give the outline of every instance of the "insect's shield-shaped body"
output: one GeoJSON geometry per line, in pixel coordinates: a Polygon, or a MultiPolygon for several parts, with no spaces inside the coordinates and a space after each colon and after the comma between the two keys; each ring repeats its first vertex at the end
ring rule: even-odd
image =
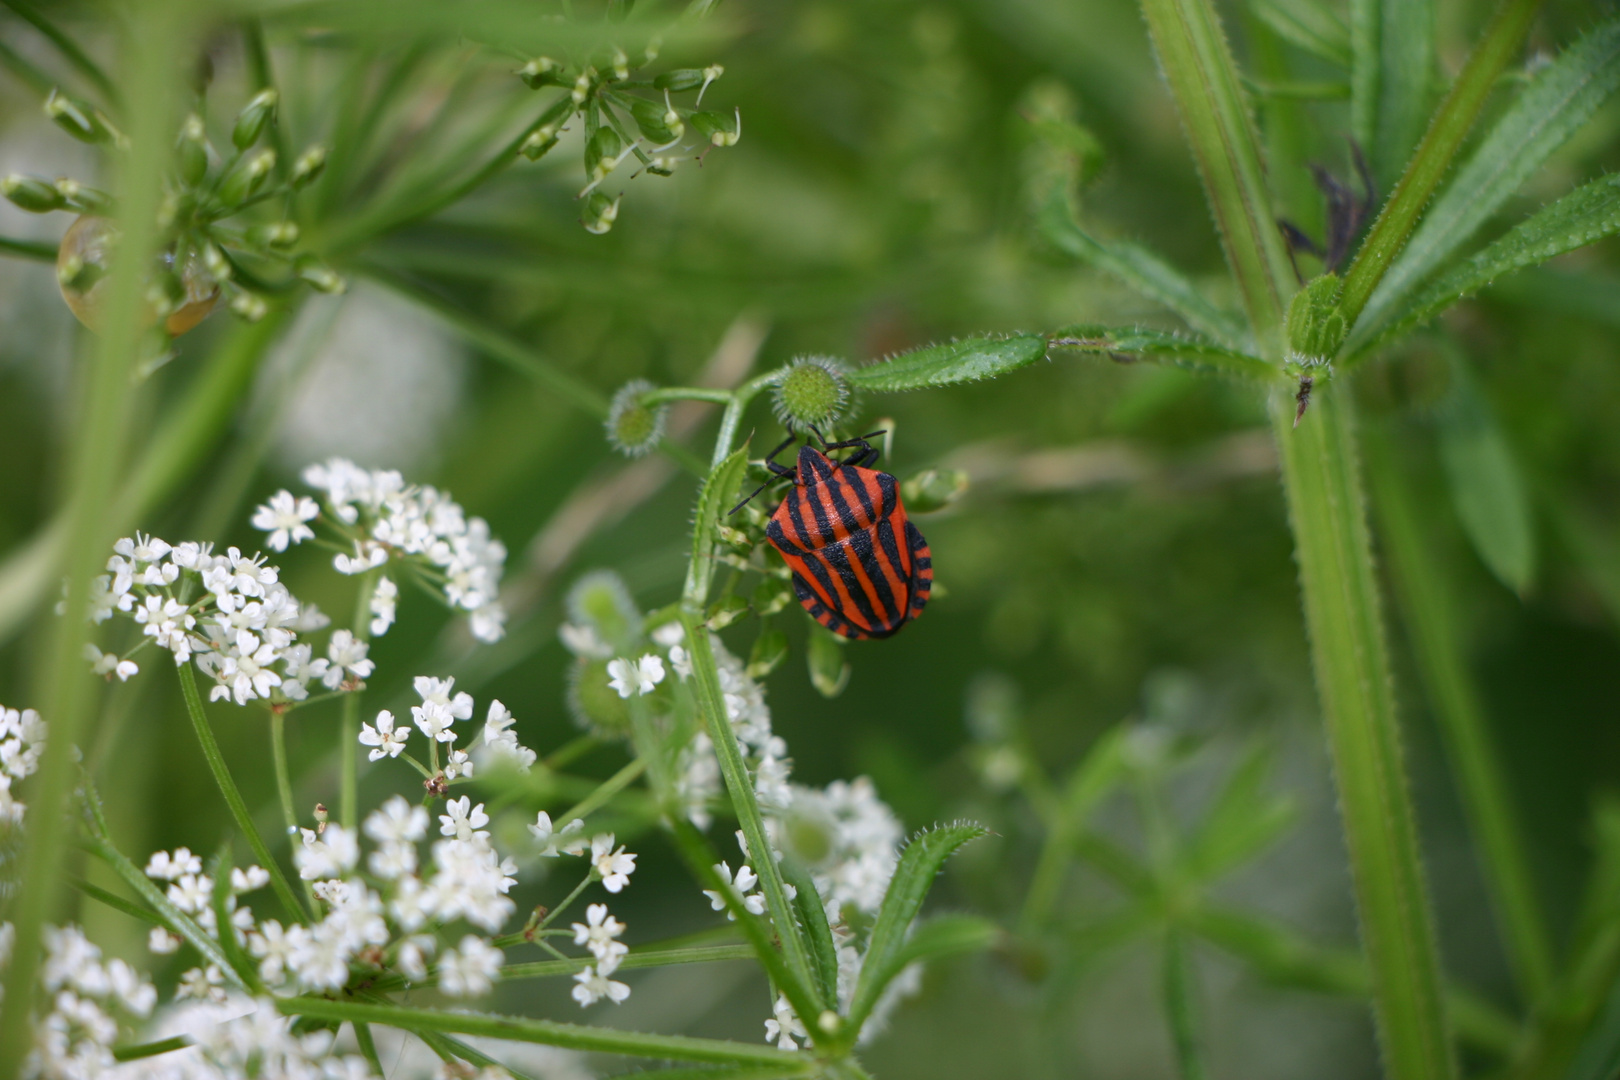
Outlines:
{"type": "MultiPolygon", "coordinates": [[[[849,638],[882,638],[893,634],[923,611],[932,583],[931,554],[924,539],[906,515],[896,478],[887,473],[836,460],[808,445],[800,448],[795,484],[771,518],[766,534],[792,570],[795,595],[803,607],[826,628],[849,638]]],[[[855,460],[867,460],[870,448],[863,446],[855,460]]]]}

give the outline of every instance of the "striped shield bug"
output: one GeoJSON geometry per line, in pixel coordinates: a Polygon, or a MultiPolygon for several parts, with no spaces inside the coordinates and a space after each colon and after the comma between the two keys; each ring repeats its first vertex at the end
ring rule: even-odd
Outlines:
{"type": "Polygon", "coordinates": [[[796,440],[792,435],[765,458],[765,465],[775,476],[731,510],[733,514],[777,478],[791,479],[794,485],[770,519],[765,534],[789,566],[796,597],[809,614],[829,630],[851,639],[887,638],[920,614],[927,602],[933,578],[929,546],[906,515],[895,476],[867,467],[877,461],[878,451],[867,440],[885,432],[875,432],[863,437],[813,447],[808,441],[799,451],[796,471],[779,464],[773,459],[796,440]],[[855,452],[839,461],[828,455],[841,449],[855,452]]]}

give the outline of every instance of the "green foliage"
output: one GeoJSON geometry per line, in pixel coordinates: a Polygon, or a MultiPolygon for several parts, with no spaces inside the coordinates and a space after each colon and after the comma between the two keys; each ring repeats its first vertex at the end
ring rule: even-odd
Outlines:
{"type": "Polygon", "coordinates": [[[1501,582],[1522,595],[1532,586],[1536,570],[1535,527],[1530,499],[1513,452],[1489,404],[1483,399],[1470,373],[1460,361],[1452,363],[1453,387],[1437,413],[1438,446],[1456,510],[1464,531],[1485,564],[1501,582]]]}
{"type": "Polygon", "coordinates": [[[850,380],[858,389],[876,392],[892,392],[942,387],[994,378],[1027,366],[1046,355],[1046,339],[1040,334],[1018,334],[1005,337],[977,338],[930,346],[873,363],[850,373],[850,380]]]}
{"type": "Polygon", "coordinates": [[[1127,359],[1161,359],[1184,366],[1249,379],[1275,380],[1279,374],[1279,366],[1255,356],[1227,348],[1209,340],[1144,328],[1113,328],[1095,325],[1068,326],[1054,334],[1051,345],[1127,359]]]}

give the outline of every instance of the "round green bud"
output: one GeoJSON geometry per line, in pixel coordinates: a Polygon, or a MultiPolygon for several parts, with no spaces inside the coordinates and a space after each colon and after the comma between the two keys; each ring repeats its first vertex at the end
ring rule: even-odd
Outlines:
{"type": "Polygon", "coordinates": [[[633,380],[620,388],[614,395],[605,425],[608,441],[623,454],[633,458],[643,456],[657,446],[663,436],[668,411],[667,406],[645,404],[644,397],[656,387],[644,380],[633,380]]]}
{"type": "Polygon", "coordinates": [[[603,738],[628,738],[631,726],[629,703],[610,686],[610,676],[607,669],[609,660],[580,658],[572,670],[567,695],[567,705],[577,725],[582,729],[603,738]]]}
{"type": "Polygon", "coordinates": [[[602,641],[621,653],[629,653],[639,643],[642,617],[621,577],[610,570],[597,570],[584,574],[571,588],[565,601],[571,623],[590,627],[602,641]]]}
{"type": "Polygon", "coordinates": [[[582,222],[585,229],[592,234],[600,235],[610,231],[618,216],[620,197],[609,198],[606,194],[598,190],[592,192],[587,201],[585,213],[582,222]]]}
{"type": "Polygon", "coordinates": [[[826,427],[836,422],[844,416],[852,397],[847,370],[841,362],[833,358],[821,356],[808,356],[794,359],[774,389],[773,411],[780,422],[790,430],[800,431],[810,427],[826,427]]]}

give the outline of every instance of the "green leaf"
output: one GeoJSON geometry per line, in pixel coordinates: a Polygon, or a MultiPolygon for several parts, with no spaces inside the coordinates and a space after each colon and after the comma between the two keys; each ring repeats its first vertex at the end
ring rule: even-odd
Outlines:
{"type": "Polygon", "coordinates": [[[1351,126],[1355,138],[1368,153],[1374,176],[1381,188],[1391,187],[1426,128],[1435,64],[1435,0],[1349,0],[1352,87],[1351,126]]]}
{"type": "Polygon", "coordinates": [[[883,989],[909,965],[963,953],[978,951],[993,947],[1004,933],[995,923],[981,917],[957,914],[941,916],[919,923],[899,947],[878,959],[869,953],[861,972],[861,987],[874,986],[869,1002],[862,998],[860,988],[851,1004],[850,1031],[857,1034],[883,989]]]}
{"type": "Polygon", "coordinates": [[[800,924],[804,929],[814,977],[818,984],[821,1000],[827,1002],[838,1001],[837,983],[838,967],[836,946],[820,895],[808,870],[799,859],[789,857],[781,862],[784,878],[797,891],[791,903],[800,924]]]}
{"type": "Polygon", "coordinates": [[[1522,595],[1534,579],[1536,558],[1534,525],[1530,500],[1510,446],[1493,413],[1461,361],[1453,365],[1453,387],[1438,417],[1439,450],[1455,507],[1467,536],[1484,563],[1501,582],[1522,595]]]}
{"type": "Polygon", "coordinates": [[[941,387],[994,378],[1034,363],[1046,354],[1046,340],[1043,335],[1024,333],[998,337],[971,338],[927,347],[886,359],[856,370],[851,375],[851,382],[861,389],[877,392],[892,392],[941,387]]]}
{"type": "Polygon", "coordinates": [[[1349,29],[1337,13],[1325,4],[1307,0],[1250,0],[1250,10],[1280,37],[1301,49],[1340,67],[1349,68],[1352,62],[1349,29]]]}
{"type": "Polygon", "coordinates": [[[1372,295],[1362,316],[1362,338],[1485,223],[1592,115],[1620,86],[1620,22],[1619,18],[1603,24],[1563,52],[1556,61],[1538,73],[1427,212],[1406,247],[1372,295]]]}
{"type": "Polygon", "coordinates": [[[906,955],[907,935],[936,876],[947,859],[966,842],[989,834],[985,827],[972,823],[959,823],[939,827],[919,834],[903,851],[872,930],[860,977],[850,1004],[848,1019],[851,1035],[857,1034],[884,989],[906,964],[898,958],[906,955]]]}
{"type": "Polygon", "coordinates": [[[256,993],[264,992],[257,968],[231,930],[231,886],[230,877],[233,866],[230,842],[224,841],[211,862],[210,872],[213,878],[211,904],[215,917],[220,947],[238,976],[256,993]]]}
{"type": "Polygon", "coordinates": [[[1047,835],[1029,884],[1020,918],[1020,932],[1027,936],[1037,933],[1050,919],[1073,854],[1074,838],[1086,828],[1091,813],[1118,785],[1125,775],[1124,728],[1114,727],[1100,736],[1070,773],[1061,801],[1055,805],[1056,820],[1046,820],[1047,835]]]}
{"type": "Polygon", "coordinates": [[[1372,340],[1358,347],[1341,367],[1359,361],[1412,328],[1431,319],[1457,301],[1492,283],[1498,278],[1620,232],[1620,174],[1612,174],[1586,184],[1539,211],[1492,244],[1434,282],[1372,340]]]}
{"type": "Polygon", "coordinates": [[[1281,376],[1281,368],[1258,357],[1231,349],[1204,338],[1138,327],[1118,328],[1083,324],[1064,328],[1054,333],[1051,340],[1051,346],[1109,355],[1117,358],[1162,360],[1188,367],[1251,379],[1275,379],[1281,376]]]}
{"type": "Polygon", "coordinates": [[[715,564],[713,556],[720,520],[733,506],[746,468],[748,445],[746,441],[710,472],[700,493],[694,520],[692,558],[684,595],[685,601],[700,608],[705,605],[715,564]]]}
{"type": "Polygon", "coordinates": [[[1227,345],[1241,343],[1247,336],[1237,316],[1218,308],[1203,297],[1189,280],[1160,257],[1140,246],[1124,242],[1105,244],[1088,235],[1076,224],[1065,200],[1056,196],[1048,202],[1040,217],[1041,231],[1048,241],[1060,250],[1109,274],[1127,286],[1176,313],[1192,328],[1227,345]]]}
{"type": "Polygon", "coordinates": [[[1191,837],[1187,859],[1194,874],[1205,880],[1213,879],[1246,861],[1277,839],[1296,820],[1296,806],[1290,797],[1265,791],[1272,764],[1272,746],[1260,740],[1247,753],[1212,804],[1201,814],[1201,821],[1191,837]]]}

